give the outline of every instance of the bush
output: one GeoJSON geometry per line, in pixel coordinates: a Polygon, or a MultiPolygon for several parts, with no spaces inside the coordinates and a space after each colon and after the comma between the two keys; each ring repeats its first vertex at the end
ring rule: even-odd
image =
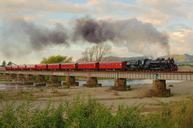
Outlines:
{"type": "Polygon", "coordinates": [[[87,100],[85,99],[76,99],[71,102],[66,102],[58,106],[47,105],[46,107],[34,106],[30,102],[20,103],[9,103],[3,104],[3,110],[0,116],[0,128],[193,128],[193,100],[191,99],[184,101],[178,102],[174,102],[170,104],[164,104],[162,111],[145,115],[141,114],[140,110],[143,109],[138,107],[131,107],[131,108],[124,106],[119,106],[117,113],[112,113],[111,109],[106,107],[92,99],[87,100]]]}

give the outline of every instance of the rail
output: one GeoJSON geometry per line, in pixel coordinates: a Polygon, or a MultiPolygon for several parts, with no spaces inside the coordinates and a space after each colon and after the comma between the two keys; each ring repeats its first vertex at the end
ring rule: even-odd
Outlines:
{"type": "Polygon", "coordinates": [[[118,78],[135,79],[155,79],[172,80],[193,80],[193,72],[184,71],[170,72],[158,72],[154,71],[144,72],[124,71],[0,71],[0,74],[14,74],[31,75],[43,75],[52,76],[50,75],[59,76],[74,76],[91,77],[108,78],[118,78]]]}

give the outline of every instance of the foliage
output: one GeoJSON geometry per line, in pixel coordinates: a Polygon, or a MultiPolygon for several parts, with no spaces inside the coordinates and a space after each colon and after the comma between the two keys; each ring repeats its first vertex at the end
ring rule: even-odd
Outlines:
{"type": "Polygon", "coordinates": [[[2,61],[1,67],[9,66],[13,64],[15,64],[10,61],[8,63],[4,60],[5,61],[2,61]]]}
{"type": "Polygon", "coordinates": [[[6,66],[6,61],[3,61],[1,66],[4,67],[6,66]]]}
{"type": "Polygon", "coordinates": [[[7,64],[9,66],[13,64],[10,60],[7,64]]]}
{"type": "Polygon", "coordinates": [[[35,106],[28,102],[22,103],[1,103],[2,111],[0,115],[0,128],[193,128],[193,100],[191,99],[184,101],[180,102],[176,102],[169,104],[163,104],[163,110],[153,113],[143,115],[140,110],[144,108],[135,107],[131,107],[119,106],[117,113],[112,113],[111,109],[91,99],[88,100],[84,99],[76,99],[71,102],[66,102],[58,106],[53,106],[50,104],[46,106],[40,106],[36,104],[35,106]]]}
{"type": "Polygon", "coordinates": [[[59,55],[55,55],[57,56],[51,56],[47,58],[43,58],[43,61],[42,59],[41,64],[45,64],[58,63],[68,63],[72,62],[72,57],[63,56],[59,55]]]}

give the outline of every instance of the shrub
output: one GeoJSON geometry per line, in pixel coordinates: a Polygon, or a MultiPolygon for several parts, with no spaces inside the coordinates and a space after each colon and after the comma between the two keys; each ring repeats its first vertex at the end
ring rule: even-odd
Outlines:
{"type": "Polygon", "coordinates": [[[134,107],[119,106],[119,107],[116,113],[112,113],[111,108],[108,108],[92,99],[79,99],[81,98],[73,100],[72,102],[65,102],[58,106],[54,106],[50,104],[45,107],[41,106],[35,106],[29,102],[19,103],[10,103],[2,104],[3,110],[0,116],[0,128],[193,128],[193,100],[191,99],[179,102],[175,102],[163,105],[163,109],[159,112],[152,113],[144,115],[139,111],[144,108],[134,107]]]}

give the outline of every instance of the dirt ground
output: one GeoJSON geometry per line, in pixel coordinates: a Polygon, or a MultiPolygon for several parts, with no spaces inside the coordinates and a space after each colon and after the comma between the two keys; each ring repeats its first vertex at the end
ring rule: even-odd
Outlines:
{"type": "Polygon", "coordinates": [[[174,101],[184,100],[190,97],[193,97],[193,81],[183,81],[185,82],[173,83],[169,83],[166,85],[174,85],[171,87],[167,87],[171,89],[172,96],[170,97],[163,98],[157,97],[145,97],[145,92],[149,90],[150,89],[152,85],[145,85],[131,86],[132,89],[128,91],[116,91],[112,90],[108,87],[98,87],[94,88],[80,87],[72,87],[68,89],[58,88],[51,88],[43,87],[39,88],[23,89],[15,89],[13,90],[1,91],[0,99],[3,95],[7,98],[11,100],[20,101],[24,98],[30,97],[32,101],[34,104],[42,106],[50,102],[56,105],[57,105],[67,100],[70,101],[73,99],[78,97],[91,98],[95,99],[100,102],[112,109],[115,112],[119,105],[136,106],[143,106],[143,111],[146,112],[150,112],[159,110],[161,105],[164,103],[168,103],[174,101]]]}

